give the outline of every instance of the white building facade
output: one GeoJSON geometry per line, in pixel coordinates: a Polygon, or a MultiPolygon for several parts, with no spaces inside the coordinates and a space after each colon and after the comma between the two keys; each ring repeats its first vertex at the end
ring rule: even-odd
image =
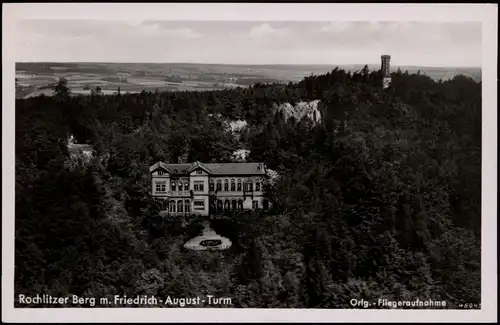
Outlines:
{"type": "Polygon", "coordinates": [[[160,161],[149,167],[152,179],[152,196],[162,202],[162,211],[172,215],[200,215],[207,216],[212,213],[252,209],[261,209],[268,210],[269,202],[264,195],[264,186],[268,180],[264,163],[204,163],[196,162],[188,164],[167,164],[160,161]]]}

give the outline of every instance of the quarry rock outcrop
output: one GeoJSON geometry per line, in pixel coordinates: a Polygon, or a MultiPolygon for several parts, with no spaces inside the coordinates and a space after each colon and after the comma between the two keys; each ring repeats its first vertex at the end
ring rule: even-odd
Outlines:
{"type": "Polygon", "coordinates": [[[298,121],[302,120],[305,117],[307,117],[315,124],[320,122],[322,117],[321,113],[318,107],[321,101],[319,100],[314,100],[307,102],[299,102],[294,105],[289,103],[285,103],[280,105],[275,105],[275,113],[282,112],[284,116],[285,120],[287,120],[291,117],[293,117],[298,121]]]}

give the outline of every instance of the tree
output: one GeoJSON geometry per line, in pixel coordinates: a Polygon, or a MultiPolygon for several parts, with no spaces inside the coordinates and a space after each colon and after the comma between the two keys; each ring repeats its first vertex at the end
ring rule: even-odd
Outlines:
{"type": "Polygon", "coordinates": [[[258,280],[262,275],[262,253],[259,245],[256,240],[252,240],[249,247],[248,252],[243,259],[240,270],[239,275],[239,279],[240,283],[244,284],[248,284],[251,280],[258,280]]]}
{"type": "Polygon", "coordinates": [[[57,97],[65,97],[69,96],[70,92],[70,90],[68,87],[68,82],[66,78],[62,77],[58,79],[58,81],[54,87],[54,95],[57,97]]]}
{"type": "Polygon", "coordinates": [[[97,96],[102,95],[102,90],[100,86],[97,86],[95,89],[91,90],[91,95],[93,96],[97,96]]]}
{"type": "Polygon", "coordinates": [[[365,78],[368,78],[369,74],[369,69],[368,65],[365,65],[362,71],[365,78]]]}

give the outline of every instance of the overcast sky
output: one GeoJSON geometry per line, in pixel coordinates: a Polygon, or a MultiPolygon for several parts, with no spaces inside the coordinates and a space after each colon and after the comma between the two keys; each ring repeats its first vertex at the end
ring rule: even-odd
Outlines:
{"type": "Polygon", "coordinates": [[[192,21],[124,21],[82,20],[22,20],[17,23],[15,40],[16,62],[162,62],[246,64],[350,64],[380,63],[380,54],[390,54],[394,65],[437,66],[481,66],[482,46],[481,24],[477,22],[329,22],[192,21]]]}

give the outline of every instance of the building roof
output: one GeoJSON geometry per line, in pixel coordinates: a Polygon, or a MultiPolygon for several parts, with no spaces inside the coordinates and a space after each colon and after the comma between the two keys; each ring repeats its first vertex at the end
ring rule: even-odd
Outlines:
{"type": "Polygon", "coordinates": [[[172,174],[187,174],[199,168],[203,169],[212,175],[266,175],[264,163],[203,163],[197,162],[186,164],[167,164],[162,162],[158,162],[150,167],[150,173],[160,168],[172,174]]]}
{"type": "Polygon", "coordinates": [[[262,163],[211,163],[209,164],[204,164],[211,172],[211,174],[222,175],[250,174],[265,174],[265,169],[262,163]]]}

